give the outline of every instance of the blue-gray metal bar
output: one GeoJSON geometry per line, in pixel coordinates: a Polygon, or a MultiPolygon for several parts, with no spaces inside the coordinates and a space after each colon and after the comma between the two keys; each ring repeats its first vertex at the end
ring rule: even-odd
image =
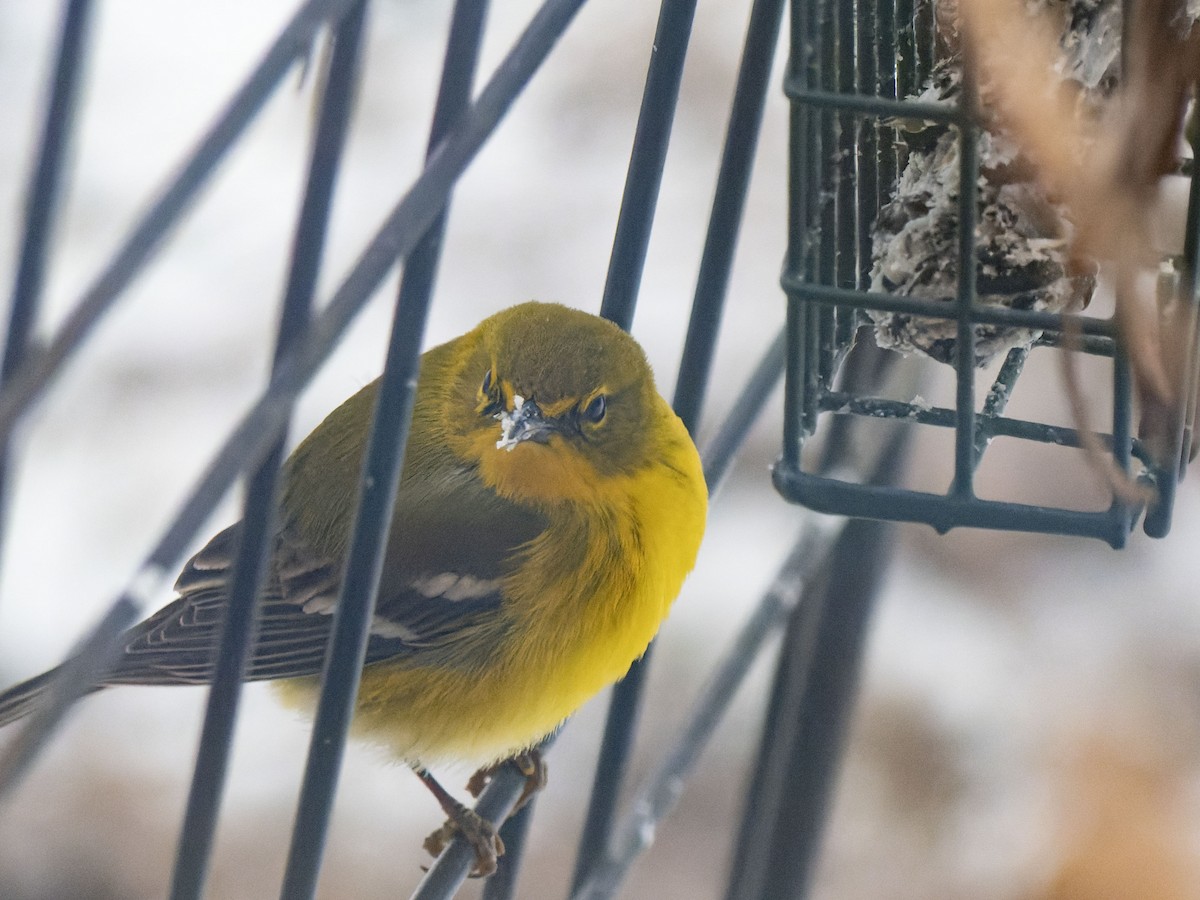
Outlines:
{"type": "MultiPolygon", "coordinates": [[[[958,283],[955,307],[957,312],[957,334],[954,364],[956,375],[956,395],[955,464],[952,494],[961,499],[974,497],[975,435],[974,381],[976,366],[974,317],[977,275],[975,258],[979,168],[977,134],[973,124],[965,123],[959,126],[958,231],[958,283]]],[[[963,65],[960,103],[964,116],[969,119],[974,112],[974,86],[969,63],[963,65]]],[[[919,46],[923,44],[918,30],[919,46]]]]}
{"type": "MultiPolygon", "coordinates": [[[[861,150],[854,154],[856,175],[854,179],[856,220],[856,255],[858,266],[856,288],[866,288],[871,281],[872,255],[872,227],[882,203],[879,193],[879,124],[856,119],[854,144],[861,150]]],[[[854,71],[856,88],[861,92],[878,93],[879,85],[877,52],[880,44],[876,17],[866,2],[858,1],[853,14],[856,66],[854,71]]]]}
{"type": "MultiPolygon", "coordinates": [[[[90,0],[70,0],[64,6],[49,98],[35,157],[34,169],[25,196],[23,229],[17,271],[10,300],[8,322],[0,368],[0,386],[6,385],[24,362],[42,294],[47,260],[54,229],[54,224],[64,188],[69,146],[75,124],[81,74],[84,68],[86,43],[91,24],[93,4],[90,0]]],[[[0,527],[7,507],[9,441],[6,435],[0,442],[0,527]]]]}
{"type": "Polygon", "coordinates": [[[937,39],[937,33],[934,27],[934,12],[932,0],[917,0],[914,10],[913,28],[915,37],[917,54],[916,65],[916,75],[921,84],[927,83],[934,64],[934,49],[937,39]]]}
{"type": "MultiPolygon", "coordinates": [[[[814,254],[817,241],[816,224],[822,196],[820,171],[823,164],[819,142],[818,111],[806,104],[791,103],[789,109],[788,200],[787,244],[784,263],[784,277],[791,272],[802,285],[815,275],[814,254]]],[[[787,291],[785,329],[788,351],[785,372],[782,465],[799,468],[803,441],[811,413],[808,373],[815,368],[815,357],[810,351],[816,309],[784,286],[787,291]]],[[[795,1],[790,6],[790,45],[785,82],[793,84],[797,90],[809,91],[821,83],[817,62],[816,3],[795,1]]]]}
{"type": "MultiPolygon", "coordinates": [[[[856,165],[863,150],[857,141],[859,122],[853,121],[844,110],[829,111],[834,138],[834,153],[830,162],[833,178],[831,189],[834,228],[830,235],[833,239],[834,283],[847,288],[859,288],[857,251],[858,231],[856,191],[859,181],[856,165]]],[[[830,20],[835,63],[832,73],[838,93],[852,93],[855,88],[855,3],[851,0],[835,4],[830,20]]],[[[848,329],[852,325],[853,316],[835,308],[834,339],[836,346],[848,345],[853,335],[848,329]]]]}
{"type": "MultiPolygon", "coordinates": [[[[415,249],[415,267],[407,268],[400,287],[396,316],[361,481],[359,508],[327,652],[321,691],[281,895],[284,900],[314,897],[340,768],[358,688],[406,446],[420,360],[420,350],[445,223],[444,207],[415,249]]],[[[452,27],[430,142],[431,157],[438,153],[444,134],[467,107],[482,38],[485,10],[481,4],[459,4],[452,27]]],[[[505,62],[509,64],[538,25],[555,25],[541,33],[540,55],[530,54],[530,76],[569,23],[578,6],[546,4],[505,62]]]]}
{"type": "Polygon", "coordinates": [[[943,534],[956,526],[1093,537],[1106,541],[1115,549],[1123,547],[1128,537],[1130,511],[1138,508],[1122,504],[1102,511],[1092,512],[1048,507],[1003,501],[982,500],[976,497],[959,498],[949,494],[936,494],[887,486],[846,483],[837,478],[812,475],[780,465],[773,470],[774,485],[786,499],[816,510],[837,514],[899,521],[924,522],[943,534]]]}
{"type": "Polygon", "coordinates": [[[281,895],[282,900],[303,900],[314,897],[328,830],[328,824],[364,659],[382,569],[383,557],[408,435],[419,365],[419,358],[429,302],[397,306],[384,372],[380,382],[365,461],[359,481],[358,510],[327,647],[320,699],[316,713],[281,895]]]}
{"type": "Polygon", "coordinates": [[[1015,347],[1007,353],[1004,361],[984,401],[975,436],[973,466],[978,467],[986,450],[995,434],[986,426],[989,421],[1003,416],[1012,392],[1029,356],[1030,347],[1015,347]]]}
{"type": "MultiPolygon", "coordinates": [[[[198,900],[203,895],[226,776],[245,669],[254,636],[259,593],[264,580],[276,522],[276,489],[286,444],[282,433],[257,469],[249,476],[243,511],[240,542],[229,589],[229,602],[221,636],[192,780],[178,844],[171,891],[172,900],[198,900]]],[[[306,186],[293,243],[274,356],[277,366],[311,320],[311,308],[326,237],[334,188],[349,124],[362,47],[366,2],[359,0],[337,27],[316,130],[306,186]]]]}
{"type": "MultiPolygon", "coordinates": [[[[957,319],[958,313],[956,303],[875,292],[860,291],[806,282],[800,274],[788,272],[781,277],[781,284],[786,291],[814,304],[855,307],[860,309],[905,313],[941,319],[957,319]]],[[[1059,314],[976,304],[971,313],[971,320],[977,323],[1024,327],[1041,330],[1061,331],[1066,324],[1086,336],[1113,336],[1117,332],[1114,319],[1068,314],[1059,314]]]]}
{"type": "Polygon", "coordinates": [[[505,847],[505,853],[498,862],[497,871],[487,879],[482,892],[482,900],[512,900],[517,896],[517,887],[519,875],[534,810],[536,806],[537,798],[533,797],[518,811],[505,821],[500,831],[500,835],[505,847]]]}
{"type": "Polygon", "coordinates": [[[697,431],[709,377],[752,170],[781,23],[784,0],[756,0],[752,6],[735,89],[700,268],[673,403],[674,409],[693,435],[697,431]]]}
{"type": "MultiPolygon", "coordinates": [[[[628,330],[631,325],[657,201],[697,0],[663,0],[660,11],[604,290],[600,314],[628,330]]],[[[577,885],[603,847],[611,828],[616,795],[622,782],[632,743],[645,669],[652,647],[630,669],[626,676],[614,687],[572,883],[577,885]]]]}
{"type": "Polygon", "coordinates": [[[76,121],[75,115],[93,6],[91,0],[70,0],[64,6],[58,47],[45,118],[35,156],[34,169],[25,198],[23,231],[17,273],[10,301],[9,319],[0,371],[0,376],[7,383],[21,363],[33,325],[44,281],[46,262],[53,233],[54,221],[61,199],[71,133],[76,121]]]}
{"type": "MultiPolygon", "coordinates": [[[[774,849],[773,834],[775,823],[769,813],[780,801],[769,793],[780,788],[781,766],[777,744],[794,739],[799,723],[793,719],[781,718],[787,694],[798,692],[807,676],[818,627],[824,611],[821,604],[823,598],[818,584],[805,584],[805,590],[790,617],[778,653],[775,678],[764,717],[764,733],[746,793],[743,820],[735,843],[726,900],[764,900],[767,896],[763,888],[774,849]]],[[[821,562],[828,566],[827,553],[821,562]]]]}
{"type": "Polygon", "coordinates": [[[662,0],[627,174],[601,306],[600,314],[628,331],[631,326],[657,201],[697,0],[662,0]]]}
{"type": "MultiPolygon", "coordinates": [[[[823,168],[813,209],[816,240],[813,274],[821,284],[837,284],[837,199],[841,164],[845,162],[839,151],[837,137],[838,112],[833,109],[816,109],[814,143],[806,146],[806,151],[818,161],[823,168]]],[[[822,87],[837,91],[837,56],[836,23],[841,3],[823,2],[818,9],[812,56],[822,87]]],[[[839,310],[813,307],[813,319],[809,333],[813,342],[809,359],[812,376],[824,385],[832,376],[832,362],[830,350],[834,337],[834,323],[839,310]]]]}
{"type": "MultiPolygon", "coordinates": [[[[858,395],[851,392],[826,391],[820,396],[819,411],[905,421],[918,424],[954,428],[957,420],[955,409],[944,407],[914,405],[910,402],[858,395]]],[[[1068,447],[1083,447],[1083,439],[1077,429],[1003,416],[1003,408],[994,413],[984,412],[979,415],[977,423],[977,436],[983,444],[997,436],[1011,437],[1068,447]]],[[[1100,442],[1112,445],[1111,436],[1102,433],[1094,435],[1100,442]]]]}
{"type": "Polygon", "coordinates": [[[382,224],[302,338],[279,365],[262,396],[243,417],[211,462],[161,539],[101,620],[74,650],[44,703],[0,754],[0,795],[10,788],[69,707],[107,669],[118,648],[119,636],[168,585],[170,573],[226,489],[247,467],[257,464],[282,432],[293,400],[329,353],[352,320],[400,257],[408,254],[441,211],[454,184],[544,60],[585,0],[547,0],[489,81],[465,117],[438,148],[424,170],[382,224]]]}
{"type": "Polygon", "coordinates": [[[91,0],[70,0],[64,7],[50,93],[24,206],[24,218],[17,273],[10,301],[9,318],[0,373],[7,382],[21,362],[36,316],[37,304],[42,292],[47,258],[63,187],[68,147],[75,122],[80,80],[85,60],[85,42],[90,29],[92,8],[91,0]]]}
{"type": "Polygon", "coordinates": [[[803,597],[785,632],[777,674],[768,709],[762,747],[752,778],[726,900],[798,900],[807,894],[857,685],[868,619],[887,564],[891,526],[875,520],[851,520],[837,541],[823,585],[803,597]]]}
{"type": "Polygon", "coordinates": [[[738,449],[743,443],[748,430],[784,374],[786,355],[786,330],[781,328],[754,370],[727,417],[707,444],[702,455],[705,477],[711,498],[716,496],[738,449]]]}
{"type": "Polygon", "coordinates": [[[699,696],[690,718],[629,806],[630,811],[614,832],[609,851],[596,865],[586,883],[572,894],[572,900],[603,900],[614,897],[635,861],[651,846],[658,824],[673,811],[682,793],[682,785],[693,772],[701,754],[767,640],[784,624],[798,603],[805,584],[822,569],[845,519],[809,514],[797,542],[773,580],[772,585],[733,642],[699,696]]]}
{"type": "Polygon", "coordinates": [[[319,30],[331,18],[341,18],[353,0],[308,0],[288,23],[257,66],[175,175],[86,291],[47,346],[25,364],[0,394],[0,441],[8,438],[21,415],[39,396],[161,244],[165,236],[186,211],[217,166],[261,109],[296,60],[306,55],[319,30]]]}
{"type": "MultiPolygon", "coordinates": [[[[886,542],[861,544],[863,524],[878,525],[853,520],[839,535],[823,578],[807,591],[789,622],[780,652],[775,682],[765,718],[764,735],[747,797],[747,804],[732,863],[727,900],[770,900],[803,896],[803,879],[792,884],[790,893],[772,878],[798,861],[789,857],[790,838],[785,829],[796,826],[794,821],[782,822],[782,812],[794,801],[779,792],[796,788],[786,780],[802,776],[797,767],[816,762],[821,753],[837,759],[841,722],[827,720],[815,723],[808,717],[820,711],[813,705],[827,699],[844,719],[856,676],[861,637],[871,599],[885,565],[886,542]],[[863,551],[860,591],[838,568],[854,565],[846,560],[859,550],[863,551]],[[819,686],[812,683],[813,673],[824,667],[832,676],[819,686]],[[845,696],[824,696],[826,690],[841,690],[845,696]]],[[[852,465],[860,469],[859,480],[877,487],[895,482],[902,470],[911,429],[897,423],[884,443],[872,442],[868,459],[854,433],[862,420],[853,419],[829,431],[821,456],[819,472],[852,465]]],[[[884,384],[895,357],[870,345],[859,345],[849,354],[843,372],[848,391],[857,393],[884,384]]],[[[823,796],[796,800],[809,805],[804,821],[817,830],[824,819],[823,796]]],[[[811,851],[802,835],[794,851],[799,857],[811,851]]]]}
{"type": "Polygon", "coordinates": [[[1176,474],[1176,480],[1183,480],[1186,466],[1191,461],[1200,386],[1200,279],[1197,274],[1200,267],[1200,183],[1194,171],[1191,177],[1185,239],[1184,261],[1188,269],[1188,277],[1184,284],[1182,298],[1190,306],[1189,321],[1188,365],[1184,369],[1186,387],[1181,414],[1182,426],[1178,441],[1179,449],[1179,467],[1176,474]]]}
{"type": "MultiPolygon", "coordinates": [[[[456,0],[450,24],[445,57],[427,145],[427,161],[469,107],[479,59],[489,4],[487,0],[456,0]]],[[[447,222],[448,209],[444,209],[405,260],[398,298],[400,304],[417,301],[432,295],[447,222]]]]}

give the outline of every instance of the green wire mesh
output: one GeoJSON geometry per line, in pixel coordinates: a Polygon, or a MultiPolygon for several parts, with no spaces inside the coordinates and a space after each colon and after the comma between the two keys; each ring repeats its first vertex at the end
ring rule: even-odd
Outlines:
{"type": "Polygon", "coordinates": [[[1131,377],[1113,317],[1081,310],[1091,289],[1091,275],[1074,272],[1040,244],[1014,242],[1010,232],[1028,225],[1014,220],[1012,192],[1031,190],[990,168],[1004,151],[999,138],[979,127],[969,70],[935,29],[932,4],[914,0],[798,0],[793,9],[790,63],[785,88],[791,102],[789,247],[782,282],[788,297],[788,364],[784,448],[774,481],[785,498],[825,512],[929,524],[941,532],[960,526],[1091,536],[1120,548],[1141,511],[1139,503],[1115,495],[1105,509],[1077,509],[976,496],[976,472],[995,437],[1072,448],[1083,448],[1086,436],[1075,427],[1007,416],[1008,402],[1030,354],[1073,352],[1099,360],[1111,385],[1111,424],[1096,439],[1119,471],[1153,488],[1157,498],[1147,511],[1145,529],[1155,537],[1166,534],[1179,469],[1158,467],[1132,432],[1131,377]],[[817,470],[808,445],[822,420],[844,416],[871,417],[953,432],[953,472],[944,492],[854,484],[817,470]],[[914,393],[900,399],[838,390],[838,366],[857,340],[870,343],[872,330],[878,345],[932,357],[953,368],[953,404],[933,405],[914,393]],[[987,385],[978,383],[984,362],[1004,360],[987,385]]]}

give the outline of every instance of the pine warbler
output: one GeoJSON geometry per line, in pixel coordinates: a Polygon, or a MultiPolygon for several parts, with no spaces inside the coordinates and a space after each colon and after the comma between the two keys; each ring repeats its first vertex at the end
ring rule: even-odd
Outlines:
{"type": "MultiPolygon", "coordinates": [[[[694,562],[704,529],[707,497],[700,460],[686,429],[657,391],[643,352],[631,337],[602,318],[557,305],[528,302],[489,317],[469,333],[424,353],[406,455],[356,709],[355,733],[389,747],[416,770],[451,818],[425,845],[435,852],[455,827],[474,844],[479,874],[492,872],[503,847],[494,830],[437,784],[424,767],[439,762],[465,762],[483,767],[471,784],[477,789],[489,768],[514,758],[536,790],[545,772],[528,751],[598,691],[623,675],[648,646],[694,562]]],[[[283,470],[279,522],[247,678],[280,680],[286,700],[313,706],[356,502],[356,487],[377,389],[373,382],[342,404],[297,447],[283,470]]],[[[127,632],[123,656],[101,684],[201,684],[210,680],[240,527],[223,530],[187,563],[176,584],[178,599],[127,632]]],[[[29,713],[53,670],[0,694],[0,725],[29,713]]]]}

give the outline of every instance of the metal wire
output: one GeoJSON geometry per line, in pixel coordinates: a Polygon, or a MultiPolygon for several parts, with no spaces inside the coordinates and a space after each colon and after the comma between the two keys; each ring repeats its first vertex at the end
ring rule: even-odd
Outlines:
{"type": "MultiPolygon", "coordinates": [[[[331,642],[328,652],[322,700],[340,691],[345,707],[330,714],[334,721],[323,723],[319,737],[316,723],[282,894],[288,898],[314,895],[340,761],[358,679],[330,679],[330,672],[357,673],[361,668],[373,597],[360,622],[345,626],[350,635],[344,642],[358,641],[350,651],[331,642]]],[[[388,381],[382,382],[378,403],[381,411],[401,404],[394,421],[406,423],[383,434],[392,442],[375,448],[362,481],[371,485],[382,467],[387,483],[380,489],[393,498],[403,457],[408,415],[402,404],[411,404],[425,312],[429,305],[446,222],[446,212],[441,213],[408,257],[399,291],[398,310],[417,310],[403,321],[398,311],[388,363],[397,366],[387,397],[388,381]]],[[[483,36],[486,4],[461,0],[455,7],[428,147],[430,156],[467,107],[483,36]]],[[[377,546],[360,550],[359,564],[377,571],[392,514],[392,504],[375,500],[375,521],[356,524],[356,532],[375,536],[377,546]]],[[[374,595],[378,583],[368,589],[374,595]]]]}
{"type": "MultiPolygon", "coordinates": [[[[782,0],[756,0],[751,11],[721,161],[673,404],[688,430],[695,433],[704,399],[756,147],[782,13],[782,0]]],[[[616,800],[629,756],[649,650],[614,689],[572,882],[573,890],[579,887],[608,841],[614,820],[616,800]]],[[[677,33],[673,74],[672,95],[677,94],[686,42],[682,19],[686,15],[689,30],[695,4],[673,10],[673,19],[667,20],[668,6],[664,4],[655,45],[677,33]]],[[[621,272],[615,249],[605,296],[608,301],[613,271],[621,272]]],[[[710,493],[729,460],[720,459],[716,479],[709,478],[710,493]]],[[[643,238],[638,265],[644,257],[648,231],[643,238]]],[[[660,143],[664,154],[668,131],[663,130],[660,143]]],[[[644,104],[642,120],[656,109],[644,104]]],[[[653,62],[647,84],[647,98],[654,75],[653,62]]],[[[636,184],[631,170],[626,194],[636,184]]],[[[616,246],[620,247],[624,232],[619,225],[616,246]]]]}
{"type": "Polygon", "coordinates": [[[744,823],[726,900],[761,900],[803,897],[811,877],[856,687],[866,628],[888,559],[890,525],[877,521],[851,520],[836,543],[822,588],[804,596],[783,641],[775,684],[765,721],[767,725],[758,765],[752,775],[744,823]]]}
{"type": "Polygon", "coordinates": [[[1182,478],[1190,452],[1193,424],[1189,419],[1196,414],[1197,366],[1200,362],[1200,297],[1198,293],[1200,264],[1200,180],[1193,174],[1190,180],[1189,197],[1182,264],[1183,270],[1175,302],[1185,305],[1187,337],[1183,363],[1179,367],[1185,381],[1180,413],[1173,425],[1171,447],[1172,455],[1178,459],[1178,469],[1170,477],[1155,479],[1156,501],[1147,511],[1143,526],[1146,533],[1153,537],[1164,537],[1169,531],[1178,480],[1182,478]]]}
{"type": "Polygon", "coordinates": [[[784,0],[755,0],[751,9],[715,190],[672,407],[692,434],[696,434],[707,387],[751,175],[782,18],[784,0]]]}
{"type": "Polygon", "coordinates": [[[662,0],[647,76],[602,299],[600,314],[628,331],[631,326],[657,201],[696,4],[696,0],[662,0]]]}
{"type": "Polygon", "coordinates": [[[513,814],[504,822],[500,834],[506,849],[504,856],[499,859],[497,871],[485,881],[481,900],[509,900],[517,896],[517,886],[530,826],[537,804],[537,798],[532,796],[523,808],[513,814]]]}
{"type": "Polygon", "coordinates": [[[734,403],[731,411],[709,442],[703,455],[705,480],[712,498],[717,495],[736,454],[762,405],[772,393],[783,376],[786,356],[786,331],[780,330],[756,366],[742,391],[734,403]]]}
{"type": "MultiPolygon", "coordinates": [[[[170,897],[174,900],[200,899],[204,890],[225,781],[244,674],[254,636],[259,593],[264,582],[276,521],[276,487],[286,445],[282,434],[248,480],[241,524],[241,536],[229,589],[229,601],[221,634],[194,771],[179,839],[170,897]]],[[[336,30],[304,196],[296,229],[274,355],[276,366],[308,324],[328,223],[336,177],[342,157],[361,52],[366,2],[354,4],[336,30]]]]}
{"type": "MultiPolygon", "coordinates": [[[[937,319],[955,319],[958,315],[955,305],[939,301],[872,292],[863,292],[808,282],[795,273],[787,272],[780,281],[786,291],[800,295],[804,300],[814,304],[852,307],[881,312],[897,312],[937,319]]],[[[1077,328],[1082,335],[1114,338],[1116,334],[1115,322],[1111,319],[996,307],[977,307],[972,310],[972,319],[979,324],[990,324],[1039,330],[1052,329],[1060,331],[1066,327],[1077,328]]]]}
{"type": "Polygon", "coordinates": [[[320,696],[311,734],[309,751],[281,894],[283,900],[314,898],[330,815],[364,659],[383,563],[383,557],[407,442],[429,300],[428,296],[397,307],[383,376],[380,380],[364,467],[359,480],[357,512],[327,648],[320,696]]]}
{"type": "MultiPolygon", "coordinates": [[[[976,299],[977,270],[976,265],[976,225],[979,200],[979,160],[976,129],[970,125],[958,127],[959,153],[958,192],[958,282],[955,306],[957,315],[957,332],[954,359],[956,387],[955,464],[950,494],[957,499],[974,498],[975,444],[976,421],[974,395],[976,356],[976,334],[972,315],[976,299]]],[[[964,58],[960,110],[967,121],[975,118],[975,91],[969,58],[964,58]]],[[[927,4],[921,4],[918,8],[927,8],[927,4]]]]}
{"type": "MultiPolygon", "coordinates": [[[[824,612],[824,595],[817,584],[808,584],[788,622],[780,647],[774,682],[768,702],[758,756],[750,778],[743,819],[735,846],[726,896],[727,900],[766,900],[764,881],[769,877],[774,839],[775,822],[765,811],[780,801],[772,795],[781,789],[780,781],[786,766],[777,748],[784,740],[793,739],[799,724],[794,717],[789,717],[788,700],[797,695],[809,673],[818,627],[824,612]]],[[[823,563],[828,557],[827,550],[822,556],[823,563]]]]}
{"type": "MultiPolygon", "coordinates": [[[[85,66],[87,40],[91,24],[93,6],[91,0],[71,0],[64,7],[51,87],[40,137],[34,158],[35,163],[25,198],[23,230],[16,276],[10,300],[8,321],[0,367],[0,388],[6,386],[25,363],[42,293],[49,250],[62,193],[82,74],[85,66]]],[[[0,439],[0,537],[7,505],[9,456],[9,435],[0,439]]]]}
{"type": "MultiPolygon", "coordinates": [[[[631,325],[650,235],[697,0],[662,0],[605,286],[600,313],[628,331],[631,325]]],[[[572,882],[582,881],[611,829],[616,799],[628,763],[646,669],[654,649],[651,645],[613,690],[572,882]]]]}

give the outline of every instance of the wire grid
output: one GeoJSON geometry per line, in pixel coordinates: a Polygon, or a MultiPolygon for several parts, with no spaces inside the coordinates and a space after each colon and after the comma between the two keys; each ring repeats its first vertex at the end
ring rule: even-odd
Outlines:
{"type": "MultiPolygon", "coordinates": [[[[790,500],[827,512],[927,523],[940,531],[965,526],[1091,536],[1121,548],[1141,509],[1115,495],[1106,510],[1091,512],[976,497],[973,476],[994,436],[1079,448],[1082,440],[1076,429],[1007,417],[1004,410],[1031,349],[1011,349],[976,413],[975,352],[978,325],[1024,326],[1044,332],[1033,348],[1057,347],[1109,360],[1113,392],[1110,433],[1098,435],[1118,469],[1154,485],[1158,499],[1146,513],[1145,531],[1159,538],[1167,533],[1179,467],[1160,467],[1131,433],[1131,380],[1114,319],[992,307],[976,302],[976,248],[977,190],[958,191],[958,290],[952,302],[870,292],[873,223],[894,189],[902,162],[896,120],[921,120],[956,131],[959,148],[959,185],[978,184],[979,160],[969,65],[965,66],[959,102],[917,101],[938,61],[932,4],[926,0],[862,0],[856,3],[796,0],[792,24],[792,55],[785,89],[792,103],[791,200],[788,255],[782,282],[788,297],[789,356],[783,457],[775,472],[776,487],[790,500]],[[858,484],[814,473],[804,459],[804,443],[825,413],[899,420],[954,430],[954,474],[945,494],[858,484]],[[917,315],[956,322],[955,401],[952,408],[852,394],[834,386],[838,363],[867,319],[866,310],[917,315]],[[1142,471],[1131,471],[1135,457],[1142,471]]],[[[1196,272],[1195,199],[1189,217],[1186,272],[1196,272]]],[[[1179,415],[1174,458],[1186,460],[1184,438],[1192,424],[1179,415]]],[[[1194,275],[1188,275],[1181,296],[1194,306],[1194,275]]]]}
{"type": "MultiPolygon", "coordinates": [[[[0,437],[6,457],[13,430],[149,260],[270,97],[326,27],[334,34],[301,210],[296,225],[270,382],[208,467],[176,517],[107,612],[61,667],[48,698],[0,753],[0,797],[42,750],[66,712],[99,678],[120,648],[121,634],[165,588],[186,549],[226,489],[246,478],[243,537],[181,833],[171,889],[173,899],[204,895],[254,614],[274,513],[272,501],[285,432],[296,396],[393,265],[403,259],[404,271],[364,473],[346,580],[339,599],[281,895],[288,900],[314,896],[377,583],[377,569],[404,451],[416,370],[450,192],[456,181],[570,23],[584,0],[547,0],[482,89],[471,91],[487,5],[479,0],[458,0],[454,9],[426,165],[317,314],[312,300],[360,59],[367,0],[306,0],[259,63],[44,347],[28,352],[29,327],[36,317],[69,138],[77,123],[75,103],[95,5],[89,0],[68,0],[64,5],[52,92],[28,200],[19,271],[12,299],[0,397],[0,437]]],[[[685,778],[767,637],[789,624],[837,546],[846,547],[845,520],[810,517],[795,550],[696,704],[692,719],[624,819],[617,821],[614,802],[626,775],[646,662],[645,658],[615,691],[571,894],[580,897],[612,897],[659,819],[670,813],[685,778]]],[[[674,404],[691,429],[700,416],[782,15],[783,0],[753,0],[674,404]]],[[[636,301],[696,0],[663,0],[601,311],[628,328],[636,301]]],[[[784,334],[779,335],[759,364],[703,457],[709,487],[714,490],[784,368],[784,334]]],[[[457,840],[436,860],[414,897],[450,897],[466,878],[472,852],[457,840]]],[[[492,900],[514,896],[529,806],[503,828],[508,851],[484,895],[492,900]]],[[[481,796],[477,809],[488,820],[504,821],[523,783],[517,772],[504,770],[481,796]]],[[[820,663],[812,648],[791,667],[820,663]]],[[[833,759],[837,735],[821,744],[833,759]]]]}

